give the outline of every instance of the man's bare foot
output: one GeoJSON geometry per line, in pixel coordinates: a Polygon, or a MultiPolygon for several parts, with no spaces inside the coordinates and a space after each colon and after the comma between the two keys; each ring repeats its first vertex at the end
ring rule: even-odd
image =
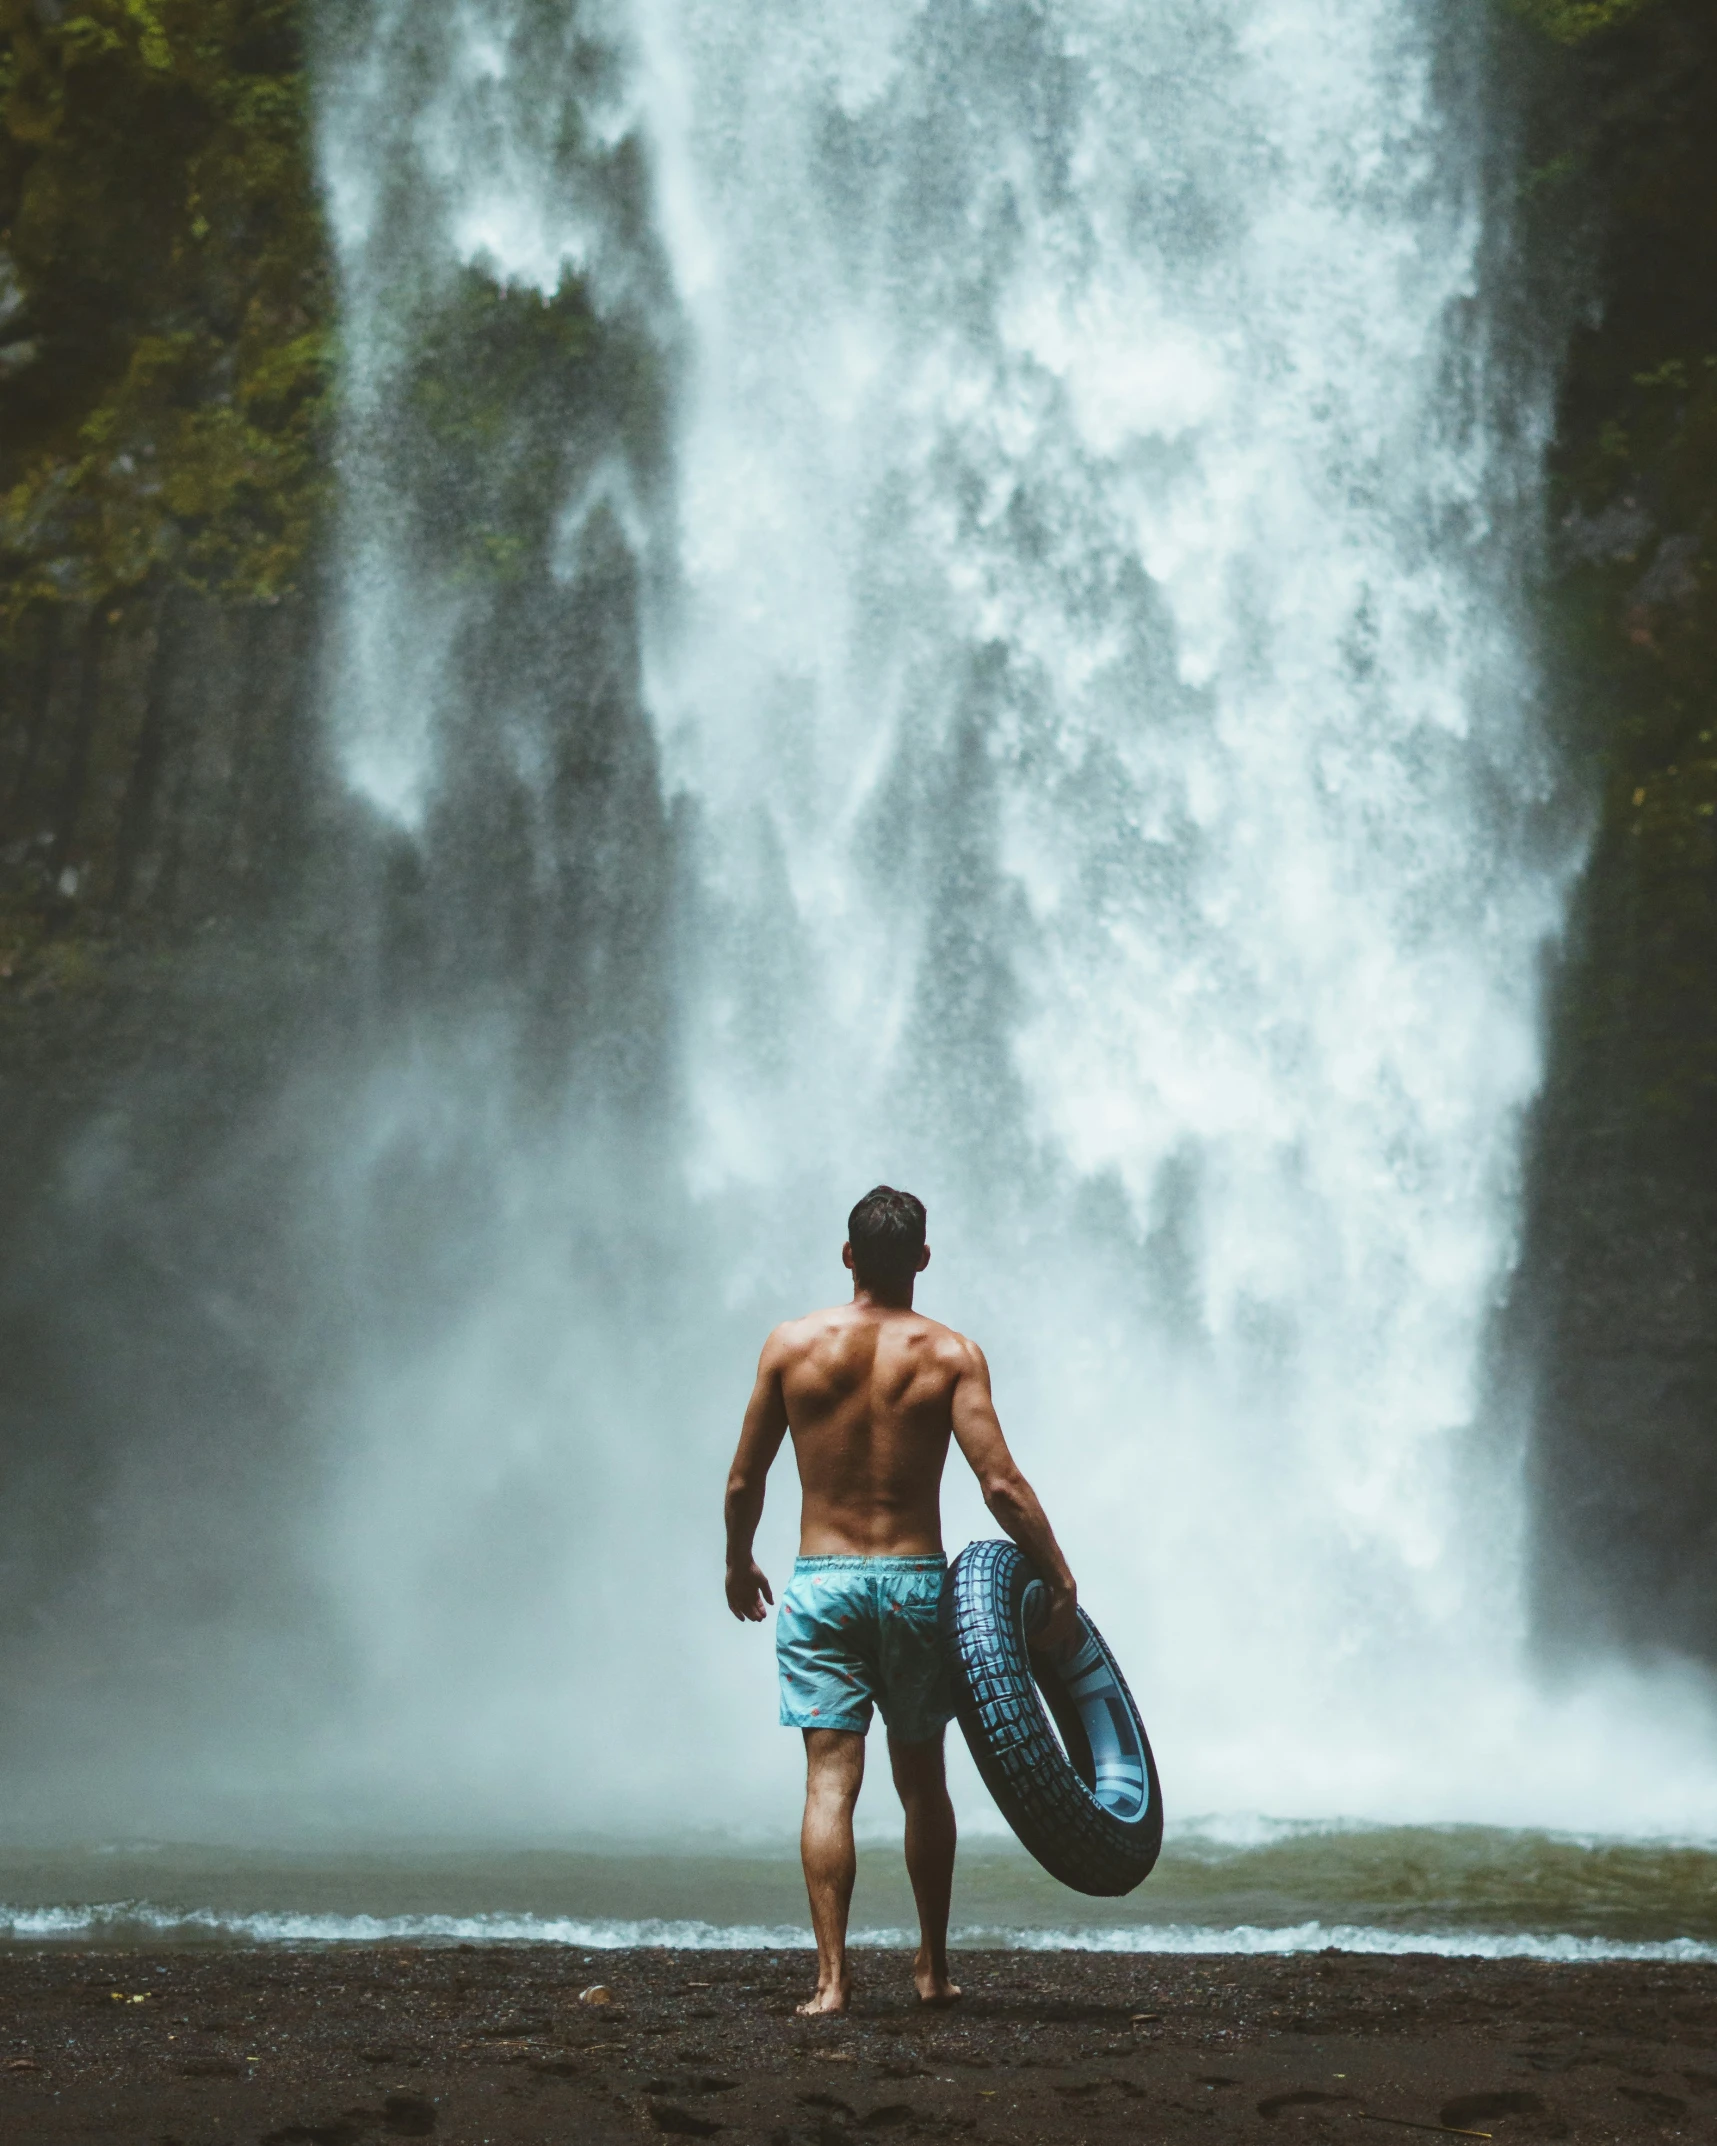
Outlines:
{"type": "Polygon", "coordinates": [[[843,2014],[848,2010],[849,1986],[843,1983],[818,1988],[812,1997],[795,2008],[797,2016],[816,2017],[843,2014]]]}
{"type": "Polygon", "coordinates": [[[915,1962],[914,1973],[914,1984],[921,2002],[929,2006],[940,2007],[953,2004],[961,1998],[963,1990],[948,1977],[945,1966],[939,1970],[933,1966],[920,1954],[915,1962]]]}

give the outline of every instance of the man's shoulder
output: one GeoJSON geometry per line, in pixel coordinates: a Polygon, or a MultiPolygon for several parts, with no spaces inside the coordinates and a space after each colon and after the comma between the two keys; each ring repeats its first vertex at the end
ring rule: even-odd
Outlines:
{"type": "Polygon", "coordinates": [[[910,1324],[907,1328],[914,1346],[927,1350],[953,1372],[975,1368],[983,1363],[982,1352],[973,1341],[956,1329],[915,1311],[909,1315],[910,1324]]]}
{"type": "MultiPolygon", "coordinates": [[[[844,1303],[807,1312],[777,1325],[765,1343],[765,1358],[781,1365],[832,1344],[839,1346],[842,1336],[877,1333],[873,1320],[856,1317],[852,1305],[844,1303]]],[[[885,1324],[913,1349],[929,1353],[955,1373],[985,1368],[985,1359],[979,1346],[963,1333],[914,1309],[889,1316],[885,1324]]]]}
{"type": "Polygon", "coordinates": [[[765,1353],[788,1357],[797,1354],[835,1332],[846,1322],[844,1305],[810,1311],[782,1322],[772,1330],[765,1344],[765,1353]]]}

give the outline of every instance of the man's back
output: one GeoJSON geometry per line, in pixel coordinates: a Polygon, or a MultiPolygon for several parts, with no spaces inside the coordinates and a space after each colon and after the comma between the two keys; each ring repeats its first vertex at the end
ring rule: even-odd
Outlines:
{"type": "Polygon", "coordinates": [[[952,1404],[960,1379],[976,1370],[977,1352],[964,1337],[914,1311],[865,1301],[814,1312],[776,1329],[764,1358],[773,1354],[802,1484],[801,1555],[912,1556],[941,1552],[939,1492],[952,1426],[952,1404]]]}

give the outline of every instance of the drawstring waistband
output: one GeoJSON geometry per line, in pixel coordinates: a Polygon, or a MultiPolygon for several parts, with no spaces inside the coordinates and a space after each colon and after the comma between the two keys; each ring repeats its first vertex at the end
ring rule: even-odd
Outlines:
{"type": "Polygon", "coordinates": [[[849,1554],[797,1557],[794,1568],[796,1572],[837,1570],[878,1573],[914,1571],[945,1571],[947,1563],[945,1553],[928,1555],[902,1556],[872,1556],[849,1554]]]}

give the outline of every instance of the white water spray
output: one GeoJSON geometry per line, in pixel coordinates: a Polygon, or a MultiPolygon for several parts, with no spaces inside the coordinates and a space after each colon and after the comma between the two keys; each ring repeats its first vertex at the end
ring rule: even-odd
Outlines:
{"type": "MultiPolygon", "coordinates": [[[[399,296],[470,265],[550,294],[567,271],[682,351],[670,508],[645,509],[619,452],[564,505],[563,572],[604,502],[644,564],[643,689],[686,866],[672,961],[681,1100],[661,1116],[671,1184],[655,1270],[584,1129],[497,1126],[467,1039],[393,1079],[391,1110],[467,1125],[507,1192],[504,1242],[427,1358],[373,1366],[336,1496],[335,1570],[379,1674],[392,1762],[464,1719],[476,1796],[602,1823],[671,1821],[691,1751],[710,1823],[745,1823],[790,1781],[762,1645],[719,1624],[718,1475],[764,1324],[835,1293],[845,1207],[882,1176],[927,1198],[936,1257],[921,1301],[989,1347],[1003,1415],[1152,1722],[1172,1807],[1610,1825],[1687,1821],[1698,1765],[1640,1698],[1631,1767],[1606,1759],[1615,1709],[1594,1696],[1548,1712],[1529,1679],[1515,1429],[1486,1417],[1487,1351],[1514,1257],[1522,1119],[1539,1079],[1537,967],[1558,926],[1570,859],[1547,863],[1535,824],[1552,787],[1516,605],[1547,408],[1495,356],[1486,290],[1478,29],[1384,0],[1052,0],[1046,5],[636,0],[605,15],[528,0],[467,0],[430,34],[398,0],[378,0],[323,87],[323,154],[346,281],[354,437],[398,379],[399,296]],[[613,174],[641,148],[651,245],[630,228],[613,174]],[[599,1284],[559,1254],[568,1219],[614,1252],[599,1284]],[[480,1576],[446,1618],[448,1565],[480,1576]],[[494,1515],[530,1512],[523,1550],[494,1515]]],[[[355,789],[411,827],[440,782],[448,638],[478,596],[427,583],[397,539],[388,482],[359,468],[348,505],[348,668],[336,738],[355,789]]]]}

